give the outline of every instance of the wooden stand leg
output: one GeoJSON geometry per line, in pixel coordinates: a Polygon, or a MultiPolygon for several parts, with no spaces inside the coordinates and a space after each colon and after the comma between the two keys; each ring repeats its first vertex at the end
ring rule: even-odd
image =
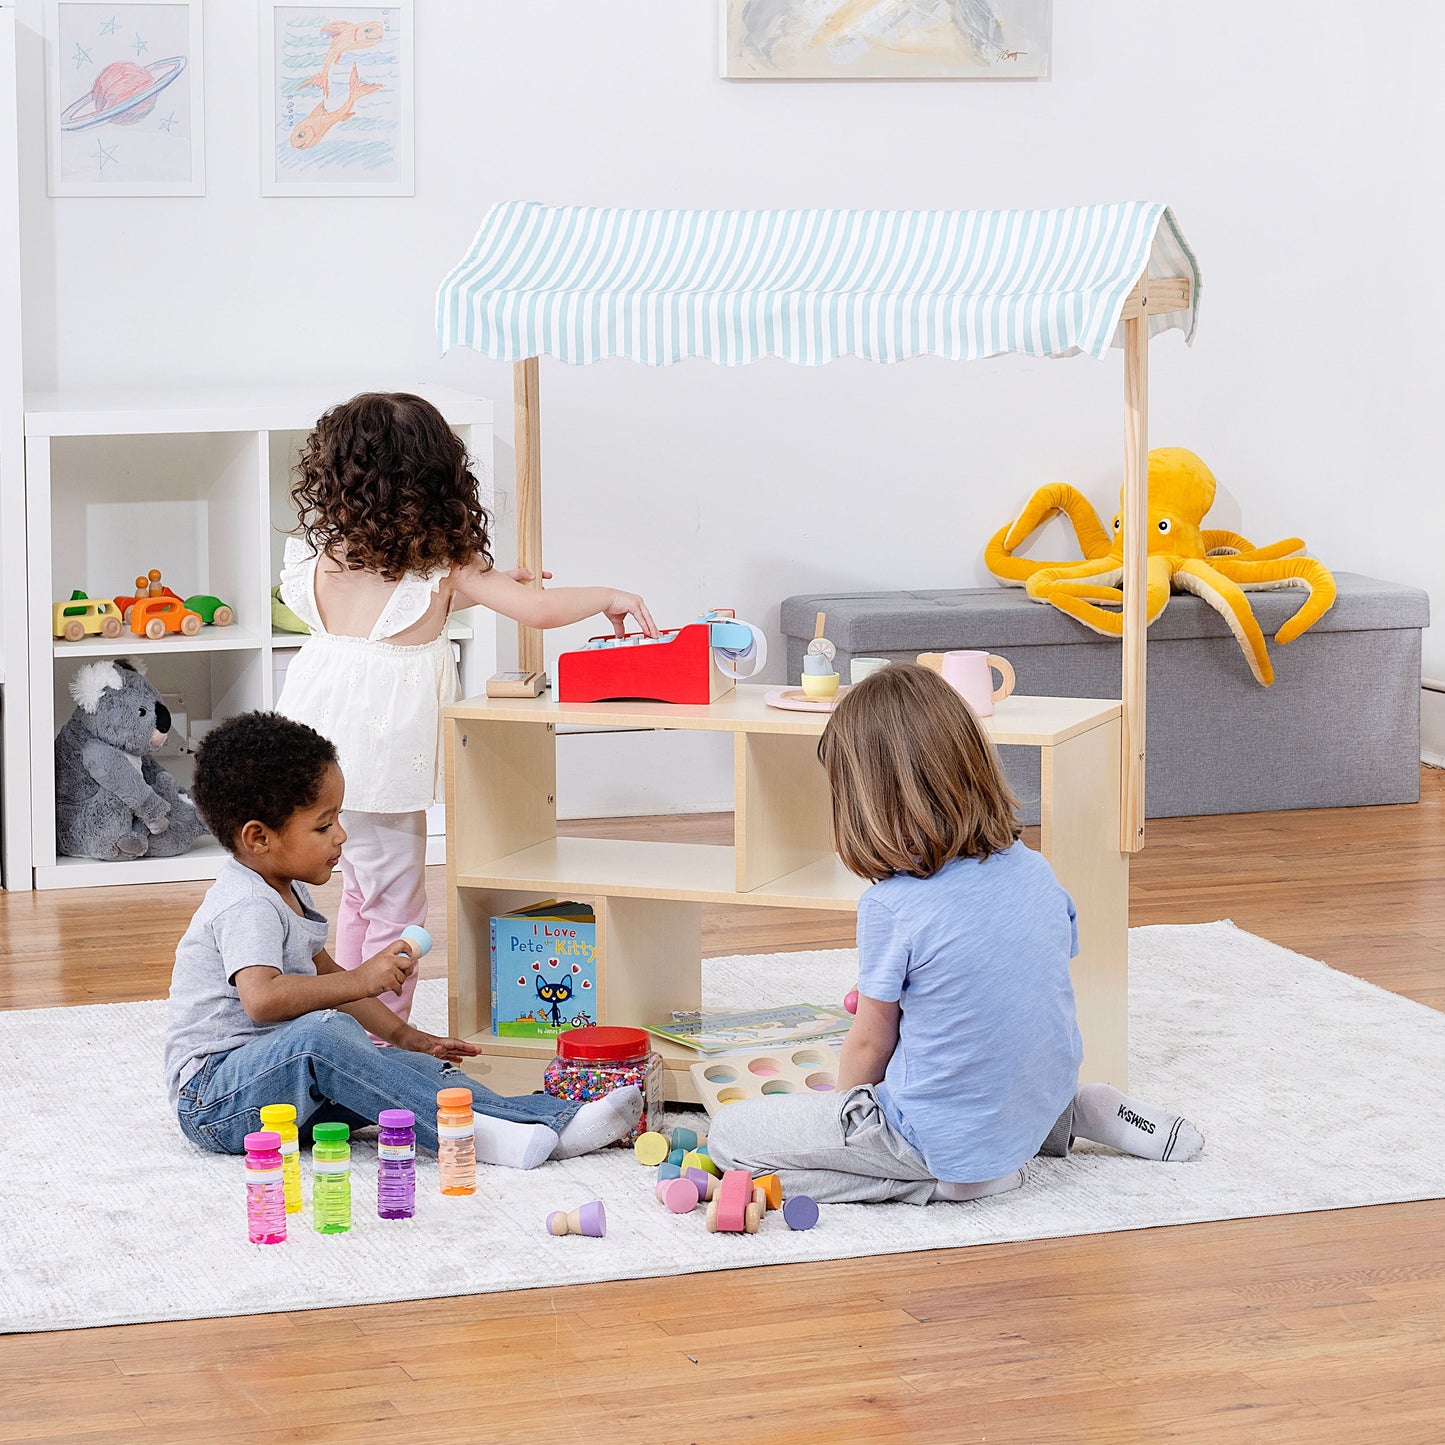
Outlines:
{"type": "Polygon", "coordinates": [[[817,758],[817,740],[810,736],[738,733],[735,742],[735,822],[737,849],[737,890],[750,891],[833,854],[830,795],[824,771],[817,758]]]}
{"type": "Polygon", "coordinates": [[[1121,725],[1115,722],[1091,730],[1061,744],[1041,750],[1042,850],[1074,903],[1078,919],[1080,951],[1071,968],[1084,1050],[1080,1081],[1104,1081],[1126,1090],[1128,1079],[1128,894],[1129,854],[1119,851],[1121,725]]]}
{"type": "Polygon", "coordinates": [[[1122,818],[1118,846],[1130,854],[1145,846],[1145,745],[1147,610],[1148,316],[1135,316],[1125,321],[1125,456],[1123,518],[1122,749],[1122,818]]]}

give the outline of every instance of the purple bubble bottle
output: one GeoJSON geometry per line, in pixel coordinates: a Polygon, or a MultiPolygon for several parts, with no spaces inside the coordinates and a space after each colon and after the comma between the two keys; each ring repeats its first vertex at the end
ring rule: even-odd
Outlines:
{"type": "Polygon", "coordinates": [[[283,1167],[280,1151],[281,1139],[278,1133],[267,1130],[247,1134],[245,1138],[248,1236],[252,1244],[273,1244],[286,1241],[287,1233],[283,1167]]]}
{"type": "Polygon", "coordinates": [[[381,1111],[378,1120],[381,1130],[378,1147],[378,1216],[384,1219],[401,1219],[413,1217],[415,1212],[415,1119],[412,1110],[393,1109],[381,1111]]]}

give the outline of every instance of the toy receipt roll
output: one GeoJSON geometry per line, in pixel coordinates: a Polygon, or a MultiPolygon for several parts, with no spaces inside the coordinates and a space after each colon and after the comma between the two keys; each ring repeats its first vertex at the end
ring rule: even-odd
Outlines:
{"type": "Polygon", "coordinates": [[[710,639],[715,659],[720,671],[734,682],[754,676],[764,667],[767,657],[766,637],[762,630],[752,624],[736,620],[712,622],[710,639]]]}

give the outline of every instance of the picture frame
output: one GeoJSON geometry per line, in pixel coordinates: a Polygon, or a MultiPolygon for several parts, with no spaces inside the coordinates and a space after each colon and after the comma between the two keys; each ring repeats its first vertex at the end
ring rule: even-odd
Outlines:
{"type": "Polygon", "coordinates": [[[1051,73],[1053,0],[963,0],[950,4],[912,0],[789,0],[718,0],[721,77],[732,80],[1049,80],[1051,73]]]}
{"type": "Polygon", "coordinates": [[[414,0],[396,0],[387,4],[297,4],[279,0],[259,0],[261,194],[266,197],[406,197],[414,195],[414,0]]]}
{"type": "Polygon", "coordinates": [[[48,192],[50,196],[203,196],[205,192],[202,18],[202,0],[46,0],[47,87],[46,116],[48,192]]]}

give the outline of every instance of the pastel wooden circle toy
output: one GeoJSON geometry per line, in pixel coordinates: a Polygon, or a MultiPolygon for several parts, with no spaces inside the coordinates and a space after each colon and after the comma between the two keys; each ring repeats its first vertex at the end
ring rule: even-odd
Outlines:
{"type": "Polygon", "coordinates": [[[696,1151],[690,1151],[682,1158],[682,1167],[685,1172],[690,1169],[696,1169],[718,1177],[722,1173],[717,1166],[707,1154],[696,1151]]]}
{"type": "Polygon", "coordinates": [[[419,925],[409,925],[402,931],[399,941],[407,944],[414,958],[419,959],[429,953],[433,946],[433,941],[428,931],[419,925]]]}
{"type": "Polygon", "coordinates": [[[700,1199],[710,1201],[714,1199],[720,1186],[720,1181],[716,1176],[710,1175],[699,1169],[691,1168],[683,1173],[682,1177],[692,1182],[698,1193],[700,1199]]]}
{"type": "Polygon", "coordinates": [[[606,1232],[606,1218],[603,1203],[599,1200],[594,1200],[568,1212],[554,1211],[547,1216],[547,1228],[553,1236],[562,1236],[573,1234],[594,1237],[604,1237],[606,1232]]]}
{"type": "Polygon", "coordinates": [[[634,1155],[640,1163],[647,1166],[655,1166],[665,1162],[670,1151],[668,1140],[660,1133],[649,1131],[640,1135],[634,1144],[634,1155]]]}
{"type": "Polygon", "coordinates": [[[792,1230],[807,1230],[815,1225],[819,1216],[819,1209],[816,1203],[811,1197],[804,1195],[793,1195],[782,1206],[783,1219],[792,1230]]]}
{"type": "Polygon", "coordinates": [[[694,1210],[699,1202],[698,1188],[690,1178],[676,1178],[658,1182],[655,1186],[655,1197],[673,1213],[678,1214],[688,1213],[694,1210]]]}
{"type": "Polygon", "coordinates": [[[664,1160],[658,1167],[658,1179],[662,1180],[679,1178],[681,1174],[680,1166],[668,1160],[664,1160]]]}
{"type": "Polygon", "coordinates": [[[768,1208],[772,1210],[777,1210],[782,1206],[783,1200],[782,1186],[779,1177],[775,1174],[764,1174],[753,1179],[755,1190],[761,1193],[768,1208]]]}
{"type": "Polygon", "coordinates": [[[672,1129],[671,1140],[672,1148],[680,1148],[685,1151],[697,1151],[706,1147],[707,1135],[700,1135],[690,1127],[679,1126],[672,1129]]]}

